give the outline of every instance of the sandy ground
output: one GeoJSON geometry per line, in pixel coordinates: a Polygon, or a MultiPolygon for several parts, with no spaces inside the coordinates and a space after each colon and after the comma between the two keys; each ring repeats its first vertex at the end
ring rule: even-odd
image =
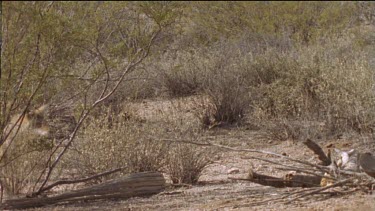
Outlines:
{"type": "MultiPolygon", "coordinates": [[[[375,210],[375,194],[356,193],[342,196],[328,193],[306,197],[294,202],[287,204],[283,202],[271,202],[259,205],[253,203],[280,197],[292,192],[301,190],[303,188],[276,188],[264,186],[245,181],[235,180],[228,179],[230,177],[245,178],[250,168],[255,167],[256,171],[264,174],[281,176],[283,172],[279,171],[273,166],[244,158],[247,153],[229,152],[224,152],[222,159],[208,167],[204,172],[200,179],[200,184],[188,187],[184,187],[174,188],[170,187],[162,193],[150,197],[142,198],[139,197],[126,200],[89,202],[83,203],[79,203],[41,208],[35,210],[109,210],[217,210],[365,210],[375,210]],[[241,172],[234,174],[228,174],[228,170],[232,168],[238,168],[241,172]]],[[[301,159],[309,159],[313,155],[307,150],[300,150],[302,147],[298,143],[292,145],[286,141],[280,143],[267,145],[262,149],[277,152],[284,152],[288,154],[298,154],[301,159]],[[294,153],[298,150],[301,153],[294,153]]]]}
{"type": "MultiPolygon", "coordinates": [[[[227,151],[223,151],[219,160],[207,167],[200,178],[199,185],[180,187],[168,187],[163,193],[143,198],[133,198],[126,200],[85,202],[40,208],[31,210],[158,210],[359,210],[375,210],[375,194],[365,194],[361,192],[344,195],[339,195],[327,192],[323,194],[305,197],[291,203],[287,204],[285,200],[281,202],[272,201],[258,205],[254,203],[270,199],[275,199],[292,192],[302,190],[302,188],[276,188],[258,185],[247,181],[230,179],[230,177],[245,178],[250,168],[265,175],[281,176],[286,172],[278,170],[275,166],[245,158],[250,153],[227,151]],[[240,172],[233,174],[228,174],[228,169],[237,168],[240,172]]],[[[284,153],[295,158],[312,162],[316,159],[311,151],[298,141],[276,141],[263,139],[259,131],[254,131],[241,127],[239,128],[215,128],[207,133],[207,137],[217,143],[226,143],[233,147],[259,149],[280,153],[284,153]]],[[[136,105],[138,114],[144,118],[155,118],[159,115],[164,115],[177,104],[170,101],[161,101],[155,102],[145,101],[136,105]]],[[[365,139],[350,140],[345,138],[338,140],[321,140],[317,142],[323,146],[332,143],[342,149],[358,148],[375,151],[375,144],[373,140],[365,139]]],[[[183,111],[188,116],[193,108],[188,108],[183,111]]],[[[260,155],[266,158],[270,156],[260,155]]]]}

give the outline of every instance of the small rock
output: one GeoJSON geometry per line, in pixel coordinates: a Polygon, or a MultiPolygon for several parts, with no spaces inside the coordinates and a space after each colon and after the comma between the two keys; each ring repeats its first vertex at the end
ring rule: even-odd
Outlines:
{"type": "Polygon", "coordinates": [[[232,168],[228,170],[227,173],[230,174],[236,174],[240,172],[241,171],[237,168],[232,168]]]}

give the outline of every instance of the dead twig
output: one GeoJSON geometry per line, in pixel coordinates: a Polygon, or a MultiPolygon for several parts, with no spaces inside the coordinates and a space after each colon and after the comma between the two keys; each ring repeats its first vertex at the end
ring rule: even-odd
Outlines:
{"type": "Polygon", "coordinates": [[[306,192],[312,189],[317,189],[315,188],[310,188],[306,189],[298,190],[283,196],[277,198],[269,199],[262,201],[250,203],[244,204],[239,205],[234,208],[248,207],[255,206],[256,206],[271,202],[279,202],[284,201],[284,199],[292,196],[297,194],[306,192]]]}
{"type": "Polygon", "coordinates": [[[332,179],[331,177],[325,176],[321,174],[316,173],[311,171],[311,169],[305,169],[294,167],[296,168],[284,168],[276,167],[276,169],[280,170],[289,171],[293,171],[300,172],[313,175],[319,177],[330,179],[332,179]]]}
{"type": "Polygon", "coordinates": [[[306,196],[318,194],[348,194],[360,190],[359,188],[365,189],[375,184],[374,179],[364,173],[357,172],[335,168],[326,164],[331,161],[329,157],[325,155],[321,147],[314,142],[308,139],[304,144],[310,149],[319,156],[319,160],[321,160],[322,164],[318,165],[302,160],[296,159],[269,151],[250,149],[237,148],[213,143],[206,140],[201,142],[186,140],[181,140],[163,139],[163,141],[175,142],[198,145],[204,147],[215,147],[226,150],[238,152],[261,153],[259,154],[271,155],[281,159],[280,160],[263,158],[259,156],[247,156],[241,158],[258,160],[280,166],[277,169],[288,171],[292,170],[297,172],[301,172],[313,176],[301,175],[300,174],[292,175],[287,174],[282,178],[278,178],[266,175],[257,174],[256,172],[249,173],[249,178],[239,178],[229,177],[229,179],[236,180],[244,180],[254,182],[263,185],[275,187],[299,187],[302,185],[313,185],[308,182],[314,180],[314,186],[320,186],[322,183],[321,178],[329,179],[333,182],[336,181],[335,183],[324,187],[318,187],[305,189],[283,196],[276,198],[247,204],[239,205],[241,207],[246,207],[259,205],[271,202],[279,202],[290,203],[306,196]],[[323,192],[323,191],[346,185],[355,188],[354,190],[344,191],[337,191],[323,192]],[[333,174],[335,175],[331,177],[324,173],[333,174]],[[294,165],[289,163],[299,164],[303,165],[294,165]],[[285,201],[286,197],[290,200],[285,201]],[[359,181],[362,182],[360,185],[359,181]]]}
{"type": "MultiPolygon", "coordinates": [[[[57,181],[54,183],[48,186],[44,187],[41,191],[42,192],[44,192],[53,188],[59,185],[70,184],[80,183],[95,179],[101,177],[109,175],[115,173],[124,169],[125,168],[118,168],[116,169],[100,173],[89,177],[77,179],[71,180],[61,180],[57,181]]],[[[34,195],[30,196],[32,197],[36,196],[34,195]]]]}
{"type": "Polygon", "coordinates": [[[330,189],[336,187],[341,186],[350,182],[352,180],[350,179],[344,179],[346,180],[339,181],[331,185],[317,189],[318,190],[311,191],[309,192],[296,197],[295,198],[288,201],[285,203],[287,204],[297,200],[297,199],[302,198],[307,196],[316,194],[322,192],[322,191],[330,189]]]}
{"type": "Polygon", "coordinates": [[[177,142],[181,143],[185,143],[192,144],[200,146],[211,146],[232,151],[243,152],[249,152],[265,154],[271,155],[287,160],[306,165],[312,167],[314,167],[324,172],[325,172],[330,169],[329,168],[329,167],[322,166],[310,163],[310,162],[300,160],[291,158],[280,154],[268,151],[252,149],[240,149],[227,146],[213,143],[206,140],[205,143],[201,143],[187,140],[164,139],[161,139],[161,141],[177,142]]]}

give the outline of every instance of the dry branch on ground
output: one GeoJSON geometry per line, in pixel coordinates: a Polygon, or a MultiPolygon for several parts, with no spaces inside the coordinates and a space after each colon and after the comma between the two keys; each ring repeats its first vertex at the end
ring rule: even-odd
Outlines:
{"type": "MultiPolygon", "coordinates": [[[[331,160],[330,156],[326,155],[321,147],[312,140],[309,139],[303,142],[306,146],[316,154],[322,165],[315,164],[307,161],[297,159],[268,151],[252,149],[240,149],[218,144],[212,143],[208,141],[204,142],[196,142],[184,140],[163,140],[177,142],[188,143],[203,146],[217,147],[225,150],[241,152],[245,152],[269,155],[275,158],[265,158],[253,155],[245,157],[248,159],[254,159],[280,166],[279,170],[283,170],[294,171],[295,173],[288,172],[281,178],[260,174],[250,170],[248,178],[228,178],[235,180],[247,180],[258,184],[280,188],[287,187],[308,187],[296,193],[289,194],[275,199],[268,199],[261,202],[257,202],[257,204],[267,203],[271,201],[278,202],[290,203],[298,199],[316,194],[324,193],[326,191],[330,191],[330,194],[349,194],[357,191],[372,192],[375,185],[375,179],[373,178],[375,166],[375,158],[369,153],[359,153],[359,160],[357,164],[361,166],[365,173],[341,169],[336,165],[336,161],[331,160]]],[[[256,204],[248,204],[248,206],[252,206],[256,204]]]]}
{"type": "Polygon", "coordinates": [[[158,172],[145,172],[132,174],[115,180],[110,181],[97,185],[53,196],[40,198],[25,198],[9,200],[5,201],[0,207],[2,209],[22,209],[34,207],[39,207],[54,204],[85,200],[112,199],[122,199],[139,196],[145,196],[159,193],[165,189],[165,180],[162,174],[158,172]]]}

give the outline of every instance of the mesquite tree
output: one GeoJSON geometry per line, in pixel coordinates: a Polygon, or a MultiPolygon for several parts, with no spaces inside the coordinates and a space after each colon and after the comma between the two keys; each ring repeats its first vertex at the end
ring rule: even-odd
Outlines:
{"type": "Polygon", "coordinates": [[[34,179],[35,186],[31,189],[35,196],[41,193],[48,182],[56,166],[74,141],[77,133],[90,112],[114,93],[127,75],[136,70],[138,65],[150,54],[152,46],[163,39],[162,32],[171,27],[176,21],[180,13],[179,8],[176,3],[160,2],[2,2],[2,36],[0,94],[0,148],[9,148],[0,159],[0,180],[4,187],[10,188],[13,193],[20,191],[31,174],[37,175],[34,179]],[[22,177],[16,181],[12,179],[21,168],[11,165],[29,153],[36,153],[32,150],[19,152],[22,147],[30,149],[30,144],[24,146],[25,138],[17,139],[19,129],[25,116],[34,107],[41,104],[47,104],[52,101],[75,107],[77,121],[72,131],[65,141],[54,145],[49,145],[48,150],[39,153],[38,161],[25,164],[22,177]],[[10,127],[9,122],[18,113],[17,123],[10,127]],[[12,150],[12,146],[18,147],[12,150]]]}

